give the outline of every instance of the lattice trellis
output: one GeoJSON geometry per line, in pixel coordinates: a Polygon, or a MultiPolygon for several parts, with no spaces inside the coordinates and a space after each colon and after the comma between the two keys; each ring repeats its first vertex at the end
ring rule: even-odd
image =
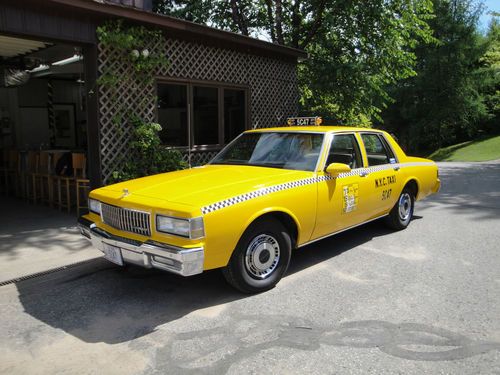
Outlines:
{"type": "Polygon", "coordinates": [[[188,164],[189,160],[189,156],[191,159],[191,166],[196,166],[203,165],[209,162],[218,152],[219,151],[193,151],[190,156],[187,152],[183,154],[183,161],[187,162],[188,164]]]}
{"type": "MultiPolygon", "coordinates": [[[[169,78],[194,79],[226,83],[240,84],[249,86],[251,95],[251,127],[269,127],[283,124],[286,117],[296,115],[298,107],[298,93],[296,73],[296,64],[292,62],[235,51],[177,39],[166,38],[146,46],[153,53],[164,53],[170,62],[169,67],[158,70],[157,75],[169,78]]],[[[127,124],[114,124],[113,119],[117,111],[116,101],[136,112],[138,116],[147,121],[156,121],[156,90],[154,84],[141,86],[127,87],[122,82],[114,92],[101,86],[99,93],[101,150],[102,175],[104,183],[108,182],[114,170],[119,170],[126,158],[131,156],[127,152],[131,129],[127,124]],[[145,105],[137,105],[141,102],[145,105]]],[[[120,52],[112,48],[99,45],[98,67],[100,75],[108,69],[120,74],[130,73],[131,66],[121,57],[120,52]]],[[[215,155],[215,151],[203,152],[192,152],[191,161],[194,166],[205,163],[215,155]]],[[[187,161],[187,154],[183,157],[187,161]]]]}

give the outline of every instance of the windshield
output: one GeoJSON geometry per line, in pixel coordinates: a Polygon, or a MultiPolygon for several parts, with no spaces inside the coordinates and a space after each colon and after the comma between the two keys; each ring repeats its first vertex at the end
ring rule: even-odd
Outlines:
{"type": "Polygon", "coordinates": [[[212,160],[210,164],[225,164],[258,166],[297,170],[314,171],[322,146],[324,134],[318,133],[257,132],[255,133],[245,133],[225,148],[212,160]]]}

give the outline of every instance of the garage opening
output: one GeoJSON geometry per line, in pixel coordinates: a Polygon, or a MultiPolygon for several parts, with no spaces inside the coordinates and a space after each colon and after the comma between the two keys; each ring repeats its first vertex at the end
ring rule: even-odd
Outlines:
{"type": "Polygon", "coordinates": [[[79,214],[86,210],[86,197],[90,183],[88,179],[87,108],[84,61],[82,47],[74,45],[35,40],[4,35],[0,35],[0,108],[1,188],[4,195],[32,203],[79,214]]]}
{"type": "MultiPolygon", "coordinates": [[[[25,277],[34,274],[99,257],[100,252],[92,248],[80,234],[76,226],[76,216],[85,213],[90,182],[88,173],[89,141],[95,150],[98,138],[89,130],[88,121],[94,121],[97,111],[89,89],[93,87],[94,74],[87,82],[85,74],[95,67],[90,58],[84,59],[93,47],[68,44],[0,34],[0,224],[0,283],[25,277]]],[[[95,151],[90,156],[95,156],[95,151]]]]}

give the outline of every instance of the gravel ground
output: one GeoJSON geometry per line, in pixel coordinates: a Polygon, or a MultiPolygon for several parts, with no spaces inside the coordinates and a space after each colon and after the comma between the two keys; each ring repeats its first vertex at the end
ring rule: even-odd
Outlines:
{"type": "Polygon", "coordinates": [[[171,374],[251,374],[256,373],[305,374],[500,374],[500,163],[444,163],[440,165],[443,187],[441,193],[418,203],[415,218],[408,229],[400,232],[390,232],[377,221],[303,248],[294,254],[288,274],[273,290],[259,295],[245,296],[231,290],[217,270],[187,279],[157,271],[118,267],[99,259],[71,269],[0,287],[0,373],[171,374]]]}

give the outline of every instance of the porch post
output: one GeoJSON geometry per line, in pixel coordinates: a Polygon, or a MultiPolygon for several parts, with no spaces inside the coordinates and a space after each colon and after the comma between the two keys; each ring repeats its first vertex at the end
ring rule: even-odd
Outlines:
{"type": "Polygon", "coordinates": [[[88,170],[91,188],[96,188],[102,186],[101,160],[100,153],[100,140],[98,104],[98,92],[96,84],[97,74],[97,47],[94,43],[93,45],[88,45],[83,48],[85,72],[85,86],[87,102],[87,148],[88,170]]]}

